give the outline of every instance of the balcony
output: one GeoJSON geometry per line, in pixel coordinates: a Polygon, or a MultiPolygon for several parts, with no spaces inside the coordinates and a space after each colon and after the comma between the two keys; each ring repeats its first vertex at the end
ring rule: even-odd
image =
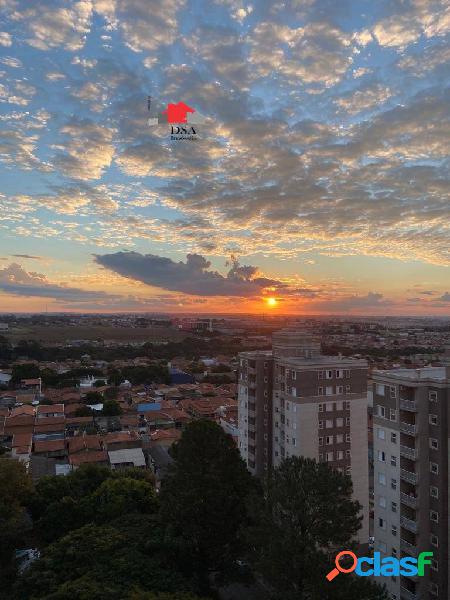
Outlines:
{"type": "Polygon", "coordinates": [[[400,455],[411,460],[416,460],[418,457],[418,450],[415,449],[408,446],[400,445],[400,455]]]}
{"type": "Polygon", "coordinates": [[[401,495],[401,502],[406,505],[413,509],[417,508],[418,504],[418,498],[415,496],[410,495],[402,492],[401,495]]]}
{"type": "Polygon", "coordinates": [[[401,550],[405,552],[411,556],[416,557],[418,553],[417,547],[414,545],[401,538],[400,540],[400,544],[401,550]]]}
{"type": "Polygon", "coordinates": [[[417,533],[418,527],[417,522],[414,520],[409,519],[401,515],[400,519],[400,523],[402,527],[413,533],[417,533]]]}
{"type": "Polygon", "coordinates": [[[417,432],[417,425],[403,422],[401,422],[400,425],[400,431],[408,435],[416,436],[417,432]]]}
{"type": "Polygon", "coordinates": [[[402,586],[400,589],[401,595],[401,599],[404,600],[419,600],[420,596],[416,593],[410,591],[402,586]]]}
{"type": "Polygon", "coordinates": [[[400,469],[400,476],[403,480],[415,485],[418,483],[419,477],[417,473],[405,470],[406,469],[400,469]]]}
{"type": "Polygon", "coordinates": [[[400,409],[403,410],[413,412],[417,412],[417,404],[416,402],[412,400],[408,400],[400,398],[400,409]]]}

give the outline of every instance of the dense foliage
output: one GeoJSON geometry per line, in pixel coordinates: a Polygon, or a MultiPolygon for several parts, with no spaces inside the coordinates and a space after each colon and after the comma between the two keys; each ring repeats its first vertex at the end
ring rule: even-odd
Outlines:
{"type": "Polygon", "coordinates": [[[358,506],[351,498],[352,485],[349,478],[309,459],[288,459],[263,482],[256,481],[248,472],[231,438],[216,423],[200,420],[189,424],[172,450],[173,462],[159,494],[155,492],[153,477],[147,470],[131,469],[112,471],[105,467],[86,465],[66,476],[43,477],[33,486],[24,468],[16,460],[0,458],[0,552],[2,582],[0,597],[4,600],[203,600],[217,598],[217,588],[228,582],[238,587],[240,581],[252,582],[261,600],[269,597],[257,581],[263,579],[278,600],[340,600],[346,598],[365,600],[383,600],[387,597],[379,587],[350,576],[337,578],[333,586],[327,586],[325,579],[336,549],[351,548],[351,539],[359,527],[358,506]],[[21,573],[16,573],[14,549],[38,546],[41,556],[21,573]]]}

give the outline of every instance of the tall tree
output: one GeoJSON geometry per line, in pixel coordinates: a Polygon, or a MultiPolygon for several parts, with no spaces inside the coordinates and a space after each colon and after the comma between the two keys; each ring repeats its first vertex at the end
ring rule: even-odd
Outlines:
{"type": "Polygon", "coordinates": [[[355,548],[355,536],[360,527],[360,504],[352,500],[352,485],[350,477],[330,468],[324,463],[301,457],[292,457],[283,461],[279,468],[271,471],[264,483],[262,497],[254,497],[254,521],[248,530],[248,559],[255,569],[275,591],[276,597],[285,600],[314,600],[354,598],[361,600],[381,600],[386,597],[380,587],[349,575],[338,577],[330,585],[325,576],[332,569],[335,554],[342,550],[355,548]]]}
{"type": "Polygon", "coordinates": [[[27,501],[32,489],[32,483],[23,464],[18,461],[8,458],[0,458],[0,582],[0,598],[9,598],[9,588],[14,579],[16,570],[14,560],[15,552],[25,541],[27,532],[31,527],[25,508],[27,501]]]}
{"type": "Polygon", "coordinates": [[[240,527],[246,522],[246,499],[254,484],[251,477],[231,437],[225,433],[218,424],[205,420],[199,420],[188,424],[179,441],[172,448],[174,463],[162,485],[161,496],[162,516],[172,534],[190,546],[191,558],[199,577],[203,577],[205,584],[210,572],[215,571],[226,573],[227,569],[234,564],[241,551],[240,527]]]}

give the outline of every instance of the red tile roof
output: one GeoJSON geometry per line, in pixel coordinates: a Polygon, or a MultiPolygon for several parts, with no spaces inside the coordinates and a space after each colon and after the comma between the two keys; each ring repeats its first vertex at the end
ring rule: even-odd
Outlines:
{"type": "Polygon", "coordinates": [[[69,463],[74,466],[78,466],[82,464],[89,463],[109,463],[107,451],[89,451],[70,455],[69,458],[69,463]]]}
{"type": "Polygon", "coordinates": [[[29,405],[22,405],[24,406],[20,406],[12,408],[10,415],[12,417],[29,415],[27,416],[34,416],[35,412],[35,408],[33,406],[29,405]]]}
{"type": "Polygon", "coordinates": [[[32,443],[32,435],[31,431],[26,433],[15,433],[13,436],[12,446],[13,448],[24,447],[31,447],[32,443]]]}
{"type": "Polygon", "coordinates": [[[50,405],[38,405],[37,408],[37,415],[46,414],[60,413],[64,413],[64,404],[54,404],[50,405]]]}
{"type": "Polygon", "coordinates": [[[77,452],[89,450],[101,450],[100,439],[95,435],[88,435],[84,436],[75,436],[67,439],[69,454],[77,453],[77,452]]]}
{"type": "Polygon", "coordinates": [[[65,442],[64,438],[59,440],[40,440],[34,442],[34,454],[42,453],[58,451],[63,451],[65,448],[65,442]]]}
{"type": "Polygon", "coordinates": [[[178,440],[181,436],[181,432],[179,429],[172,428],[168,429],[159,429],[154,431],[150,435],[152,441],[157,441],[165,439],[169,439],[178,440]]]}

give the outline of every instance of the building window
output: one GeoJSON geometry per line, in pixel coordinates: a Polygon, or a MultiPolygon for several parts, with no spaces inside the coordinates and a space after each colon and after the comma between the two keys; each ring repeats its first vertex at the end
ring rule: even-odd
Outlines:
{"type": "Polygon", "coordinates": [[[397,503],[395,502],[391,502],[391,508],[392,512],[396,513],[397,511],[397,503]]]}
{"type": "Polygon", "coordinates": [[[323,444],[324,438],[323,437],[319,437],[319,446],[323,446],[323,444]]]}
{"type": "Polygon", "coordinates": [[[346,393],[350,393],[351,391],[351,387],[350,385],[346,385],[345,390],[346,393]]]}
{"type": "Polygon", "coordinates": [[[344,372],[345,378],[350,378],[350,371],[349,369],[345,369],[344,372]]]}
{"type": "Polygon", "coordinates": [[[351,452],[348,448],[346,451],[346,457],[349,458],[351,457],[351,452]]]}
{"type": "Polygon", "coordinates": [[[395,386],[390,386],[390,398],[396,398],[397,396],[397,391],[395,386]]]}
{"type": "Polygon", "coordinates": [[[326,455],[326,461],[328,462],[332,462],[334,460],[334,456],[333,452],[327,452],[326,455]]]}
{"type": "Polygon", "coordinates": [[[323,429],[324,425],[324,421],[320,420],[319,421],[319,429],[323,429]]]}
{"type": "Polygon", "coordinates": [[[437,523],[439,522],[439,515],[437,511],[431,510],[430,513],[430,520],[437,523]]]}
{"type": "Polygon", "coordinates": [[[342,444],[343,442],[343,435],[341,434],[337,434],[336,437],[336,444],[342,444]]]}
{"type": "Polygon", "coordinates": [[[377,431],[378,439],[385,440],[385,430],[381,428],[377,428],[377,431]]]}
{"type": "Polygon", "coordinates": [[[332,445],[333,443],[333,436],[326,436],[325,441],[326,439],[326,445],[332,445]]]}
{"type": "Polygon", "coordinates": [[[433,582],[431,583],[430,584],[430,593],[437,596],[439,593],[439,585],[433,582]]]}
{"type": "Polygon", "coordinates": [[[332,395],[333,395],[333,386],[326,386],[325,391],[325,395],[329,396],[332,395]]]}
{"type": "Polygon", "coordinates": [[[333,428],[333,420],[326,420],[325,425],[326,423],[326,428],[333,428]]]}
{"type": "Polygon", "coordinates": [[[437,391],[429,391],[429,400],[432,401],[437,401],[437,391]]]}
{"type": "Polygon", "coordinates": [[[438,440],[434,438],[429,438],[429,445],[430,449],[437,450],[438,448],[438,440]]]}
{"type": "Polygon", "coordinates": [[[377,413],[379,417],[385,418],[385,407],[381,405],[377,405],[377,413]]]}
{"type": "Polygon", "coordinates": [[[319,387],[318,390],[318,396],[322,396],[324,395],[324,391],[323,387],[319,387]]]}
{"type": "Polygon", "coordinates": [[[392,421],[396,421],[396,410],[394,409],[390,409],[390,420],[392,421]]]}
{"type": "Polygon", "coordinates": [[[378,520],[378,524],[381,529],[386,529],[386,521],[382,518],[380,517],[378,520]]]}
{"type": "Polygon", "coordinates": [[[439,496],[439,489],[435,486],[430,486],[430,496],[436,498],[440,497],[439,496]]]}
{"type": "Polygon", "coordinates": [[[296,446],[296,438],[292,438],[292,445],[295,446],[296,446]]]}
{"type": "Polygon", "coordinates": [[[346,434],[346,442],[349,443],[351,442],[351,434],[346,434]]]}
{"type": "Polygon", "coordinates": [[[344,458],[344,452],[341,450],[340,450],[336,452],[336,460],[343,460],[344,458]]]}
{"type": "Polygon", "coordinates": [[[391,443],[392,443],[396,444],[397,442],[397,433],[391,432],[391,443]]]}
{"type": "Polygon", "coordinates": [[[343,376],[344,374],[342,369],[338,369],[337,371],[336,369],[336,378],[339,379],[343,378],[343,376]]]}
{"type": "Polygon", "coordinates": [[[384,473],[378,473],[378,482],[382,485],[386,485],[386,477],[384,473]]]}
{"type": "Polygon", "coordinates": [[[385,462],[385,452],[383,451],[378,451],[378,461],[383,462],[385,462]]]}
{"type": "Polygon", "coordinates": [[[318,379],[324,379],[324,371],[318,371],[318,379]]]}
{"type": "MultiPolygon", "coordinates": [[[[339,401],[335,403],[336,409],[338,411],[342,411],[344,409],[344,405],[343,401],[339,401]]],[[[337,386],[340,387],[342,386],[337,386]]]]}
{"type": "Polygon", "coordinates": [[[396,490],[397,488],[397,480],[393,478],[391,480],[391,489],[396,490]]]}
{"type": "Polygon", "coordinates": [[[333,377],[333,371],[331,370],[327,370],[326,373],[326,379],[332,379],[333,377]]]}
{"type": "Polygon", "coordinates": [[[430,463],[430,472],[437,475],[439,472],[439,466],[437,463],[431,462],[430,463]]]}
{"type": "Polygon", "coordinates": [[[336,419],[336,427],[343,427],[344,423],[344,419],[339,417],[337,418],[336,419]]]}
{"type": "Polygon", "coordinates": [[[336,387],[336,394],[341,395],[342,395],[344,390],[343,386],[340,385],[336,387]]]}
{"type": "Polygon", "coordinates": [[[434,414],[429,414],[429,424],[434,425],[438,425],[438,416],[434,414]]]}
{"type": "Polygon", "coordinates": [[[384,396],[385,394],[385,386],[382,384],[377,384],[376,387],[376,394],[380,396],[384,396]]]}
{"type": "Polygon", "coordinates": [[[386,508],[386,498],[384,496],[380,496],[379,499],[379,506],[382,508],[386,508]]]}
{"type": "Polygon", "coordinates": [[[292,379],[295,380],[296,380],[296,371],[292,371],[292,379]]]}
{"type": "Polygon", "coordinates": [[[319,402],[318,408],[319,412],[323,412],[324,410],[324,404],[320,403],[319,402]]]}
{"type": "Polygon", "coordinates": [[[396,466],[397,464],[397,457],[395,456],[391,456],[391,464],[392,466],[396,466]]]}
{"type": "Polygon", "coordinates": [[[332,412],[333,410],[333,403],[331,403],[327,402],[325,406],[326,410],[327,411],[332,412]]]}
{"type": "Polygon", "coordinates": [[[350,418],[351,417],[346,417],[346,426],[350,426],[351,423],[350,418]]]}
{"type": "Polygon", "coordinates": [[[397,536],[397,526],[393,525],[392,524],[391,532],[393,536],[397,536]]]}
{"type": "Polygon", "coordinates": [[[431,534],[430,539],[431,546],[432,545],[436,547],[439,547],[439,539],[437,535],[431,534]]]}

